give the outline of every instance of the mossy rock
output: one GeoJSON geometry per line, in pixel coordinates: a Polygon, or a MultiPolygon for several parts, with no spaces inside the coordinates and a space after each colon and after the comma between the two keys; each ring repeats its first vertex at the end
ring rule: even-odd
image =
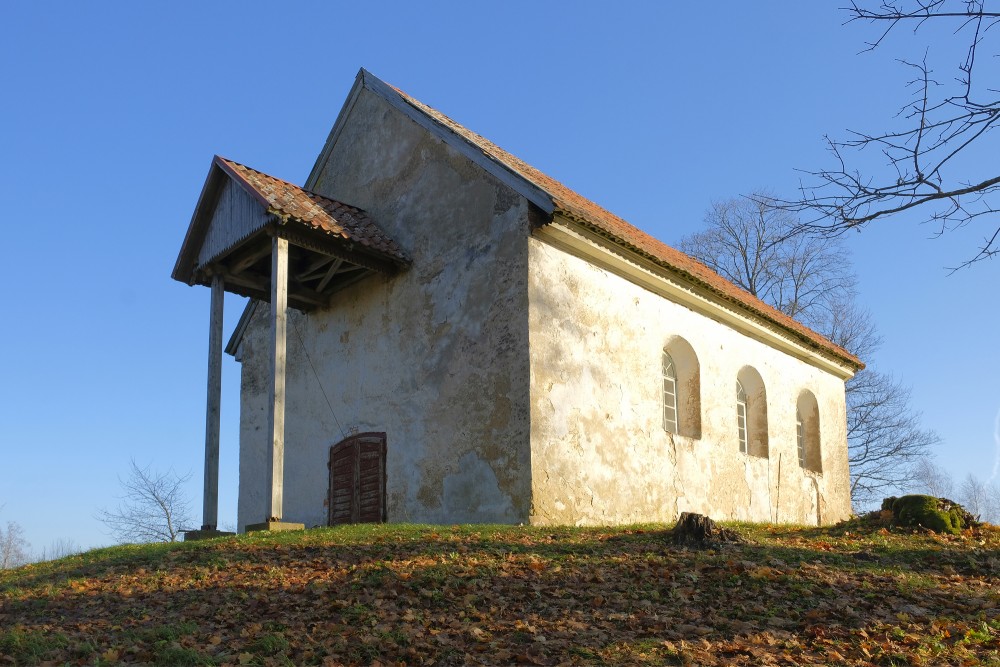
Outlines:
{"type": "Polygon", "coordinates": [[[939,509],[957,513],[961,520],[963,529],[981,527],[982,523],[977,516],[972,515],[965,507],[958,503],[943,497],[938,497],[939,509]]]}
{"type": "Polygon", "coordinates": [[[907,495],[894,499],[891,508],[897,524],[908,527],[923,527],[939,533],[959,534],[964,527],[962,514],[960,506],[940,502],[936,497],[924,495],[907,495]]]}

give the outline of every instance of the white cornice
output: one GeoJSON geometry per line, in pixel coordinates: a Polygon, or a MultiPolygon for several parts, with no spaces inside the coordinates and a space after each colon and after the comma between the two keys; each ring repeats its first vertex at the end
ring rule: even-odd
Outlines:
{"type": "Polygon", "coordinates": [[[550,223],[535,230],[532,234],[540,240],[622,277],[652,292],[722,323],[737,331],[845,380],[853,376],[855,370],[845,363],[804,344],[788,333],[763,319],[741,311],[712,291],[688,281],[636,253],[623,248],[575,221],[557,214],[550,223]]]}

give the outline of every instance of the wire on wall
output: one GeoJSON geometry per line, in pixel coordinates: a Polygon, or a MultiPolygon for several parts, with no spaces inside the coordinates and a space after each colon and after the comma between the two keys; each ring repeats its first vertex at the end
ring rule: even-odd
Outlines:
{"type": "Polygon", "coordinates": [[[302,350],[309,365],[324,398],[341,434],[344,439],[348,437],[337,417],[327,393],[312,361],[300,332],[294,318],[289,317],[288,320],[292,324],[292,328],[295,332],[300,344],[302,350]]]}

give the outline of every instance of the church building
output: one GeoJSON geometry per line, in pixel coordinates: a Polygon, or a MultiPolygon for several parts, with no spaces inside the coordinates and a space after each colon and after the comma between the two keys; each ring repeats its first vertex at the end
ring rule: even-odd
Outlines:
{"type": "Polygon", "coordinates": [[[212,288],[204,531],[214,531],[217,523],[219,371],[223,351],[222,312],[225,291],[252,298],[225,349],[242,364],[238,525],[241,530],[358,522],[499,523],[578,525],[671,522],[684,510],[723,520],[827,524],[850,516],[844,381],[864,366],[855,356],[730,283],[696,260],[664,244],[412,97],[361,70],[306,182],[299,187],[223,157],[214,158],[173,273],[175,280],[212,288]]]}

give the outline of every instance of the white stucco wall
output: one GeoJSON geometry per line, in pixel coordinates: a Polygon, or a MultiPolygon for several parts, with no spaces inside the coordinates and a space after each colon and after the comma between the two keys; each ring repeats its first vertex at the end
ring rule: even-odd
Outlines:
{"type": "MultiPolygon", "coordinates": [[[[396,276],[374,276],[338,293],[329,310],[290,315],[287,351],[284,519],[318,526],[327,523],[328,449],[352,431],[387,432],[388,520],[422,522],[526,522],[530,498],[527,329],[527,270],[528,202],[365,89],[354,102],[334,146],[312,189],[364,209],[411,255],[412,267],[396,276]]],[[[267,308],[263,303],[242,341],[243,389],[241,416],[239,527],[264,520],[266,494],[267,308]]]]}
{"type": "MultiPolygon", "coordinates": [[[[673,520],[682,511],[696,511],[718,519],[827,523],[845,518],[850,512],[843,379],[808,361],[808,354],[791,355],[717,320],[531,235],[539,214],[526,200],[369,90],[363,90],[348,105],[340,130],[311,188],[322,194],[364,209],[411,255],[412,267],[396,276],[374,276],[338,293],[328,310],[290,314],[287,352],[284,519],[312,526],[326,524],[329,447],[353,432],[386,432],[388,520],[423,522],[531,522],[541,524],[605,524],[673,520]],[[665,342],[683,336],[700,361],[700,437],[675,436],[663,430],[661,356],[665,342]],[[767,391],[767,458],[740,454],[736,431],[735,381],[742,367],[753,366],[767,391]],[[801,470],[796,449],[795,403],[804,388],[817,397],[823,473],[801,470]]],[[[267,305],[262,303],[241,342],[242,376],[239,527],[266,519],[268,355],[267,305]]]]}
{"type": "Polygon", "coordinates": [[[671,521],[685,510],[724,520],[776,521],[810,524],[835,522],[850,515],[843,379],[800,360],[537,238],[529,241],[529,302],[531,385],[532,522],[539,524],[606,524],[671,521]],[[661,354],[668,339],[679,334],[693,347],[700,363],[701,438],[670,434],[663,429],[661,354]],[[740,369],[748,364],[758,371],[766,389],[769,457],[763,458],[740,453],[737,433],[735,383],[740,369]],[[819,404],[822,474],[805,471],[798,465],[795,404],[802,388],[812,391],[819,404]]]}

